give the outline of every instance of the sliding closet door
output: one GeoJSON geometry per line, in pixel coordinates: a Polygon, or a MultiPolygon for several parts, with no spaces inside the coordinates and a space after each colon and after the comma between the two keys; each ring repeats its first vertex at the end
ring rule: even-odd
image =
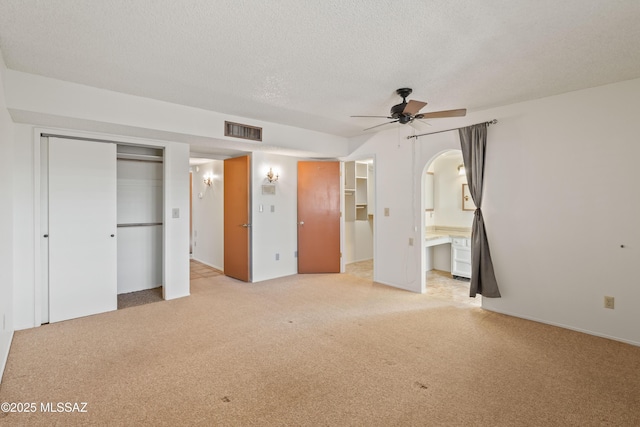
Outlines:
{"type": "Polygon", "coordinates": [[[49,294],[50,323],[117,309],[117,289],[116,198],[116,144],[50,138],[49,143],[49,294]]]}

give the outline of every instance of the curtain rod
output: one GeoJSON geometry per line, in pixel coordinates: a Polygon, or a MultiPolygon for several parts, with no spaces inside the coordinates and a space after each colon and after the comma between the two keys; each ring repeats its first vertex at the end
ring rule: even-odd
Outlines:
{"type": "MultiPolygon", "coordinates": [[[[455,128],[438,131],[433,132],[407,136],[406,139],[417,138],[421,136],[424,136],[428,135],[441,133],[461,129],[468,126],[465,126],[463,127],[455,128]]],[[[499,123],[497,119],[493,119],[493,120],[485,122],[477,123],[478,124],[486,123],[488,125],[495,124],[499,123]]],[[[469,125],[469,126],[473,126],[474,125],[469,125]]]]}

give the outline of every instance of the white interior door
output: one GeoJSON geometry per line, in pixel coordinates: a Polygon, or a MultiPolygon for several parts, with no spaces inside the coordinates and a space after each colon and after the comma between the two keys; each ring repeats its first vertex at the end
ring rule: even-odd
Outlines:
{"type": "Polygon", "coordinates": [[[117,309],[116,174],[116,144],[54,138],[49,139],[49,321],[53,322],[85,316],[117,309]]]}

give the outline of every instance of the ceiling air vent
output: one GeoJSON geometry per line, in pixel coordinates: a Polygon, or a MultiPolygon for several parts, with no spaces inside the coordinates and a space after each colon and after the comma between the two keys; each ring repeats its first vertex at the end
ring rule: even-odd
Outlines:
{"type": "Polygon", "coordinates": [[[225,136],[233,137],[251,140],[256,141],[262,141],[262,128],[258,127],[252,126],[231,122],[225,121],[225,136]]]}

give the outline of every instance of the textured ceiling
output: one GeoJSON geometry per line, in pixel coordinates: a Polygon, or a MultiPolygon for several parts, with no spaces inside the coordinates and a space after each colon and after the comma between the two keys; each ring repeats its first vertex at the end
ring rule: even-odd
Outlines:
{"type": "Polygon", "coordinates": [[[430,102],[422,111],[467,107],[472,111],[618,81],[640,77],[640,0],[577,0],[446,0],[442,1],[332,0],[314,1],[288,0],[191,0],[82,0],[0,0],[0,48],[10,69],[220,112],[347,136],[359,135],[362,129],[380,123],[375,119],[353,119],[350,115],[386,115],[391,106],[401,100],[393,92],[401,86],[415,89],[411,98],[430,102]]]}

